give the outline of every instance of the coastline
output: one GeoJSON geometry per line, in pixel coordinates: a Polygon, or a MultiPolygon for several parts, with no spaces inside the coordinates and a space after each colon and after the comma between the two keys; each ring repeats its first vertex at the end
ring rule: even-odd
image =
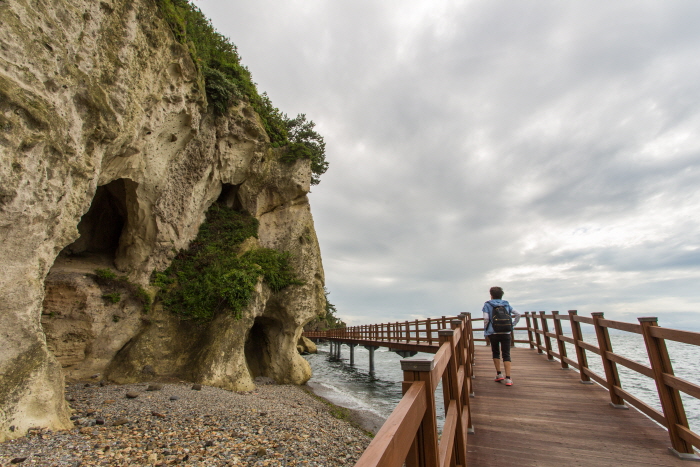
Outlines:
{"type": "Polygon", "coordinates": [[[311,387],[273,384],[260,385],[255,391],[242,393],[206,386],[197,389],[190,383],[102,385],[93,381],[73,384],[66,388],[66,396],[73,410],[74,429],[54,432],[44,429],[32,430],[25,436],[0,444],[0,464],[74,466],[104,465],[126,467],[138,465],[164,466],[169,465],[209,466],[353,466],[372,440],[368,433],[378,429],[376,418],[358,411],[348,411],[346,418],[339,420],[335,405],[313,391],[311,387]]]}
{"type": "Polygon", "coordinates": [[[329,404],[343,408],[348,411],[348,420],[373,435],[376,435],[379,430],[386,420],[385,418],[375,413],[368,410],[345,407],[332,399],[331,393],[327,388],[317,383],[307,382],[305,386],[318,397],[322,398],[329,404]]]}

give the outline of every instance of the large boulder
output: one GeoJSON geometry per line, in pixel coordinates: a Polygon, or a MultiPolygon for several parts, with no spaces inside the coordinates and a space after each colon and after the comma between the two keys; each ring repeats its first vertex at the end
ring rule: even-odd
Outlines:
{"type": "Polygon", "coordinates": [[[301,354],[316,354],[318,351],[316,344],[305,336],[300,336],[300,337],[297,343],[297,348],[301,354]]]}

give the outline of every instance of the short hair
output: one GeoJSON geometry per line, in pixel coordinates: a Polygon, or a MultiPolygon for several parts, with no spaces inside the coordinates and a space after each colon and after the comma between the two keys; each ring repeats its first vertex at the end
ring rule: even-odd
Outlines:
{"type": "Polygon", "coordinates": [[[502,288],[500,287],[491,287],[489,291],[490,292],[490,296],[494,299],[502,299],[504,292],[502,288]]]}

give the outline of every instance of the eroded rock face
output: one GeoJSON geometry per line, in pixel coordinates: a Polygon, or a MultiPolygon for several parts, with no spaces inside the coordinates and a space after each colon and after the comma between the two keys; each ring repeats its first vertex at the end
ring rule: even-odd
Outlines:
{"type": "Polygon", "coordinates": [[[308,201],[310,170],[307,160],[288,165],[279,163],[256,113],[242,102],[223,119],[207,111],[201,78],[186,49],[175,41],[152,1],[140,0],[28,2],[7,0],[0,2],[0,270],[0,441],[23,435],[29,427],[69,428],[68,409],[63,397],[64,370],[68,378],[84,378],[100,372],[116,380],[130,381],[170,375],[237,390],[253,388],[253,378],[264,375],[280,382],[304,383],[311,371],[295,348],[304,324],[323,310],[323,270],[308,201]],[[117,302],[105,297],[105,290],[92,276],[97,268],[108,268],[147,288],[151,271],[165,269],[177,251],[193,240],[209,206],[219,198],[259,218],[259,246],[292,251],[294,268],[305,283],[273,294],[263,283],[240,321],[223,314],[204,327],[181,322],[157,306],[146,315],[141,304],[125,295],[117,302]]]}

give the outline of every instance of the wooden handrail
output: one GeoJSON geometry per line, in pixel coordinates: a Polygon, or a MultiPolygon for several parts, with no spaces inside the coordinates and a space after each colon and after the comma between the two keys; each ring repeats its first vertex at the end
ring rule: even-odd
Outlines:
{"type": "MultiPolygon", "coordinates": [[[[326,331],[304,332],[305,337],[335,340],[341,342],[403,347],[435,354],[432,359],[401,359],[404,372],[403,397],[355,467],[382,466],[416,466],[439,467],[453,465],[466,465],[466,437],[472,426],[469,395],[473,394],[472,385],[475,341],[485,340],[472,335],[482,331],[483,327],[473,325],[484,318],[472,318],[469,312],[459,316],[349,327],[326,331]],[[446,417],[442,436],[438,443],[434,391],[442,379],[446,417]]],[[[700,436],[690,429],[679,392],[700,399],[700,386],[675,376],[666,346],[665,340],[700,346],[700,333],[659,327],[656,318],[639,318],[639,324],[605,319],[602,313],[593,313],[590,318],[581,316],[571,309],[566,316],[555,312],[524,312],[526,326],[513,329],[527,332],[527,340],[513,340],[525,343],[551,360],[559,359],[563,368],[572,367],[579,371],[582,383],[597,383],[609,390],[611,404],[623,409],[626,402],[668,429],[673,451],[681,457],[694,455],[693,447],[700,448],[700,436]],[[618,364],[638,373],[654,379],[662,409],[662,413],[624,390],[617,368],[618,364]],[[614,353],[608,329],[643,335],[650,364],[645,365],[614,353]],[[589,369],[587,351],[600,356],[605,375],[600,375],[589,369]],[[594,326],[599,346],[584,342],[581,323],[594,326]],[[570,321],[572,337],[564,335],[560,321],[570,321]],[[568,357],[565,343],[573,345],[576,352],[576,361],[568,357]],[[557,342],[557,351],[553,349],[552,338],[557,342]]]]}
{"type": "MultiPolygon", "coordinates": [[[[473,354],[471,316],[467,313],[450,321],[450,329],[438,329],[439,347],[431,359],[402,359],[401,364],[404,375],[403,390],[404,396],[356,464],[356,467],[398,467],[404,464],[408,467],[446,467],[452,465],[466,466],[467,433],[471,427],[470,395],[473,354]],[[438,439],[435,403],[435,389],[442,380],[445,420],[442,435],[438,439]]],[[[419,326],[412,330],[407,326],[405,330],[407,336],[412,331],[417,333],[408,340],[419,337],[419,326]]],[[[446,320],[442,319],[440,324],[446,324],[446,320]]]]}
{"type": "Polygon", "coordinates": [[[362,465],[366,467],[374,466],[395,467],[402,466],[410,448],[410,443],[406,443],[404,439],[414,437],[426,411],[426,384],[421,381],[414,381],[405,388],[403,396],[389,418],[388,418],[361,457],[362,465]]]}
{"type": "Polygon", "coordinates": [[[680,394],[681,392],[700,400],[700,386],[675,376],[666,346],[665,339],[700,347],[700,333],[659,327],[656,318],[639,318],[639,324],[604,319],[603,313],[592,313],[591,319],[580,316],[572,309],[566,317],[555,311],[550,314],[543,312],[525,312],[531,348],[551,358],[556,356],[563,364],[568,363],[580,371],[581,382],[590,383],[591,379],[609,390],[611,402],[614,407],[625,408],[625,402],[634,407],[668,429],[673,451],[680,457],[695,456],[693,446],[700,449],[700,436],[690,430],[680,394]],[[617,368],[618,364],[643,375],[654,379],[663,412],[660,412],[623,389],[617,368]],[[643,335],[650,367],[614,353],[608,329],[643,335]],[[588,367],[586,350],[600,355],[605,377],[597,374],[588,367]],[[598,346],[583,341],[580,323],[594,325],[598,346]],[[565,353],[564,342],[574,345],[576,351],[577,363],[568,358],[565,353]],[[560,323],[561,319],[570,321],[572,337],[564,336],[560,323]],[[556,339],[560,345],[558,353],[552,351],[549,339],[556,339]],[[548,320],[553,320],[554,333],[549,331],[548,320]]]}

